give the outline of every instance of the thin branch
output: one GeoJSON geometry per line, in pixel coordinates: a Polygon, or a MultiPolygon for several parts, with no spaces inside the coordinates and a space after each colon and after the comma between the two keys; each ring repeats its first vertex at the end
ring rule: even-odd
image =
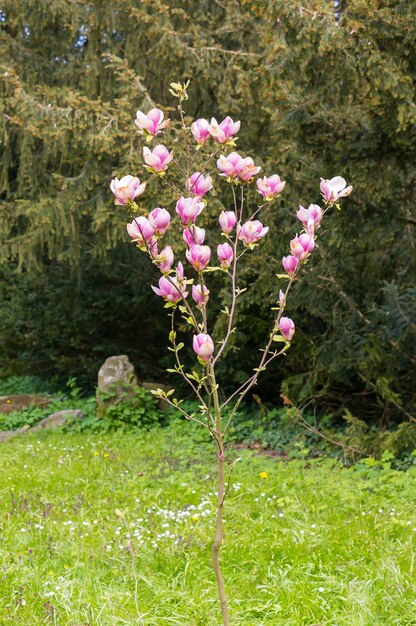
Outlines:
{"type": "Polygon", "coordinates": [[[163,176],[158,177],[161,179],[163,183],[172,189],[179,198],[182,196],[182,193],[172,184],[163,176]]]}
{"type": "Polygon", "coordinates": [[[182,409],[179,404],[176,404],[172,402],[169,398],[163,397],[164,402],[165,401],[171,406],[178,410],[189,420],[197,423],[209,430],[213,435],[215,434],[208,424],[205,423],[192,416],[182,409]]]}
{"type": "MultiPolygon", "coordinates": [[[[234,249],[233,266],[231,274],[232,282],[232,301],[227,328],[226,334],[222,342],[222,344],[218,352],[213,361],[212,365],[215,366],[222,353],[225,348],[233,329],[233,322],[236,304],[237,294],[236,282],[237,264],[237,256],[238,236],[236,231],[234,243],[234,249]]],[[[237,200],[234,188],[232,185],[235,212],[237,213],[237,200]]],[[[242,198],[240,216],[242,212],[243,200],[242,198]]]]}
{"type": "Polygon", "coordinates": [[[199,392],[197,388],[189,378],[188,378],[183,370],[183,366],[180,360],[179,355],[179,351],[176,344],[175,337],[175,329],[174,320],[175,310],[173,310],[171,316],[172,323],[171,324],[171,329],[173,334],[171,342],[173,346],[175,355],[175,359],[177,363],[178,368],[177,370],[183,378],[188,384],[192,389],[197,398],[206,411],[209,417],[215,426],[215,422],[212,417],[210,413],[207,405],[199,392]]]}

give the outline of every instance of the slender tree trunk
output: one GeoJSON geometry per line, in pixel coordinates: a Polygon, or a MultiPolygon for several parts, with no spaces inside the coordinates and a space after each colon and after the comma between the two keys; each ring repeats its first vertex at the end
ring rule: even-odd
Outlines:
{"type": "Polygon", "coordinates": [[[219,561],[219,553],[223,539],[223,513],[225,488],[224,473],[224,451],[221,440],[220,448],[218,454],[218,502],[216,522],[216,528],[215,539],[212,548],[212,552],[213,566],[217,581],[224,626],[229,626],[231,625],[228,609],[223,577],[219,561]]]}
{"type": "Polygon", "coordinates": [[[218,500],[216,522],[216,529],[214,542],[212,546],[212,552],[213,568],[216,576],[224,626],[230,626],[230,619],[225,591],[224,582],[219,560],[219,554],[223,539],[223,513],[225,493],[225,484],[224,467],[225,463],[221,413],[214,371],[211,367],[211,375],[216,422],[216,427],[218,447],[218,500]]]}

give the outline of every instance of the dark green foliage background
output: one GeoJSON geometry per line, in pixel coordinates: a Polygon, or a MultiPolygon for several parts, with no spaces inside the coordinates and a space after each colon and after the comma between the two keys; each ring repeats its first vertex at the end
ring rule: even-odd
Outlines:
{"type": "MultiPolygon", "coordinates": [[[[277,403],[281,391],[297,404],[317,403],[319,409],[337,412],[348,406],[357,416],[381,422],[414,419],[416,398],[415,177],[416,150],[415,53],[416,16],[413,0],[348,0],[339,25],[335,24],[331,2],[176,0],[129,1],[5,0],[0,18],[0,199],[0,357],[3,374],[28,372],[65,379],[76,375],[86,387],[93,385],[100,362],[111,353],[128,353],[143,377],[165,380],[167,322],[161,304],[149,290],[153,269],[127,244],[124,210],[114,207],[108,185],[111,176],[131,173],[141,175],[141,144],[132,121],[135,111],[159,104],[171,118],[178,118],[168,91],[169,81],[192,79],[186,115],[241,118],[239,150],[254,156],[267,173],[277,172],[289,183],[280,201],[272,205],[265,220],[271,227],[271,235],[251,256],[242,277],[254,287],[242,298],[236,349],[230,351],[222,369],[232,384],[242,379],[256,362],[278,288],[274,276],[296,226],[294,213],[299,203],[319,202],[319,177],[342,175],[355,186],[354,194],[325,223],[324,239],[290,302],[289,314],[297,321],[298,333],[288,357],[264,376],[257,394],[277,403]]],[[[145,194],[150,207],[160,205],[160,189],[152,183],[145,194]]],[[[211,201],[212,215],[230,201],[220,194],[211,201]]],[[[163,203],[172,209],[173,197],[164,192],[163,203]]],[[[224,322],[212,314],[218,332],[224,322]]]]}

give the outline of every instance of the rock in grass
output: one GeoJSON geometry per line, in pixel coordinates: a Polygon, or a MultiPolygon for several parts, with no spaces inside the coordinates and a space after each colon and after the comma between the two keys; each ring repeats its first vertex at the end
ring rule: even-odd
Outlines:
{"type": "Polygon", "coordinates": [[[24,426],[24,427],[14,430],[4,431],[0,431],[0,443],[12,438],[20,434],[23,434],[29,430],[29,426],[24,426]]]}
{"type": "Polygon", "coordinates": [[[8,414],[13,411],[20,411],[32,406],[38,406],[42,408],[46,407],[51,402],[51,398],[47,396],[42,396],[30,394],[20,394],[16,395],[0,396],[0,413],[4,414],[8,414]]]}
{"type": "Polygon", "coordinates": [[[107,407],[133,398],[135,394],[134,389],[139,384],[135,372],[134,367],[126,355],[119,355],[108,357],[101,367],[98,374],[98,384],[96,397],[97,401],[97,414],[103,416],[107,407]]]}
{"type": "Polygon", "coordinates": [[[35,432],[41,430],[51,428],[57,428],[63,426],[68,420],[79,419],[83,417],[84,413],[80,410],[75,410],[69,409],[56,412],[47,417],[43,419],[37,424],[30,429],[31,432],[35,432]]]}

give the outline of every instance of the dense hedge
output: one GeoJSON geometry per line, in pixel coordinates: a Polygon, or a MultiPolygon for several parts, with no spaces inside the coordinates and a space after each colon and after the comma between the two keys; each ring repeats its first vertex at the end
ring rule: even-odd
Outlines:
{"type": "MultiPolygon", "coordinates": [[[[167,1],[137,2],[96,0],[88,2],[5,0],[0,16],[1,92],[0,232],[1,260],[0,356],[4,372],[27,371],[64,377],[76,375],[91,385],[100,361],[110,353],[127,352],[142,371],[163,378],[166,321],[162,308],[149,291],[149,267],[127,244],[124,228],[126,216],[113,206],[107,183],[113,174],[141,172],[140,143],[131,124],[135,110],[157,104],[175,117],[167,87],[171,80],[192,78],[188,116],[230,115],[242,121],[239,144],[241,151],[254,154],[267,172],[277,171],[288,183],[283,197],[267,216],[273,233],[251,258],[244,277],[256,286],[241,302],[240,350],[230,351],[224,368],[233,383],[245,375],[253,364],[275,294],[274,276],[290,235],[296,231],[294,212],[298,203],[318,202],[318,178],[341,174],[356,186],[343,211],[328,218],[322,244],[289,307],[300,331],[287,358],[263,378],[258,394],[278,401],[280,391],[301,404],[318,401],[319,408],[337,411],[346,405],[360,416],[379,419],[382,424],[414,416],[416,399],[415,178],[416,147],[415,54],[416,17],[412,0],[348,0],[337,25],[330,2],[283,0],[268,2],[167,1]]],[[[150,204],[156,201],[160,190],[153,185],[146,194],[150,204]]],[[[223,205],[219,195],[212,201],[215,210],[223,205]]],[[[167,207],[173,198],[165,195],[167,207]]]]}

